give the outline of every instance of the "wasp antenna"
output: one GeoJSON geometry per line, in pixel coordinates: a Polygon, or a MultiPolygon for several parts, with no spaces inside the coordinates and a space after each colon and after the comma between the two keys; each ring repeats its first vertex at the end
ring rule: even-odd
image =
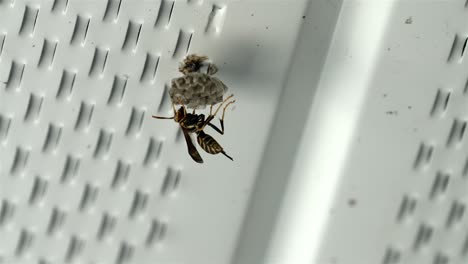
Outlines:
{"type": "Polygon", "coordinates": [[[158,119],[174,119],[174,117],[165,117],[157,116],[153,115],[152,117],[158,119]]]}

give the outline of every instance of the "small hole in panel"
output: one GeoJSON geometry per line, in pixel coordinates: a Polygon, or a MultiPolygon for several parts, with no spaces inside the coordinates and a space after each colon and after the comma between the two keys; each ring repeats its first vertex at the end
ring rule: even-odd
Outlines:
{"type": "Polygon", "coordinates": [[[193,37],[193,33],[190,33],[190,35],[188,41],[187,48],[186,49],[186,53],[188,53],[190,48],[191,42],[193,37]]]}
{"type": "Polygon", "coordinates": [[[382,264],[396,264],[400,263],[401,257],[401,253],[399,250],[392,248],[387,248],[382,264]]]}
{"type": "Polygon", "coordinates": [[[213,4],[212,9],[210,15],[209,13],[207,24],[205,28],[205,32],[210,33],[215,33],[220,32],[223,21],[223,16],[225,8],[226,7],[221,7],[213,4]]]}
{"type": "Polygon", "coordinates": [[[41,258],[40,260],[39,258],[38,264],[53,264],[47,260],[43,258],[41,258]]]}
{"type": "Polygon", "coordinates": [[[32,36],[34,32],[35,27],[38,15],[39,9],[28,6],[26,6],[24,11],[23,18],[19,33],[21,35],[27,35],[32,36]]]}
{"type": "Polygon", "coordinates": [[[433,152],[434,148],[433,146],[426,143],[421,143],[420,147],[416,156],[416,158],[413,167],[417,170],[423,169],[429,165],[432,159],[433,152]]]}
{"type": "Polygon", "coordinates": [[[18,258],[19,257],[23,256],[31,247],[33,242],[34,237],[32,233],[25,229],[22,229],[17,244],[15,252],[15,254],[18,258]]]}
{"type": "Polygon", "coordinates": [[[175,58],[180,57],[188,52],[192,38],[193,34],[193,32],[188,32],[181,30],[180,30],[174,50],[173,57],[175,58]]]}
{"type": "Polygon", "coordinates": [[[466,94],[468,93],[468,77],[465,83],[464,90],[463,88],[463,93],[466,94]]]}
{"type": "Polygon", "coordinates": [[[122,242],[122,243],[119,250],[116,263],[119,264],[123,264],[128,263],[130,262],[132,258],[134,253],[134,247],[124,242],[122,242]]]}
{"type": "Polygon", "coordinates": [[[9,117],[5,117],[7,116],[0,115],[0,143],[5,140],[7,139],[9,131],[11,124],[11,120],[13,120],[9,117]]]}
{"type": "Polygon", "coordinates": [[[25,64],[20,62],[13,61],[11,64],[8,80],[6,84],[6,90],[19,89],[21,85],[22,80],[25,68],[25,64]]]}
{"type": "Polygon", "coordinates": [[[468,37],[466,36],[455,35],[453,43],[449,54],[448,61],[451,62],[455,61],[459,63],[462,63],[464,56],[466,52],[468,37]]]}
{"type": "Polygon", "coordinates": [[[458,201],[455,201],[453,202],[446,221],[446,226],[447,228],[451,228],[459,223],[460,223],[463,218],[465,211],[465,204],[462,203],[458,201]]]}
{"type": "Polygon", "coordinates": [[[173,11],[174,7],[175,1],[167,0],[162,0],[160,3],[158,14],[155,23],[155,27],[162,26],[164,22],[165,24],[166,22],[165,26],[167,27],[169,26],[173,11]]]}
{"type": "Polygon", "coordinates": [[[0,59],[2,55],[2,54],[5,41],[6,37],[6,34],[1,34],[0,37],[0,59]]]}
{"type": "Polygon", "coordinates": [[[163,181],[160,192],[162,196],[166,196],[174,193],[177,189],[180,181],[181,175],[181,174],[180,170],[176,170],[170,167],[166,170],[166,175],[163,181]]]}
{"type": "Polygon", "coordinates": [[[136,191],[134,195],[134,197],[129,213],[129,217],[132,218],[133,218],[143,213],[143,212],[147,206],[148,200],[148,194],[144,193],[143,193],[140,191],[136,191]]]}
{"type": "Polygon", "coordinates": [[[89,184],[86,184],[82,194],[81,203],[80,201],[79,210],[82,211],[87,210],[96,202],[98,194],[98,188],[89,184]]]}
{"type": "Polygon", "coordinates": [[[63,211],[57,208],[53,208],[49,221],[47,229],[47,234],[50,236],[54,235],[55,233],[63,227],[65,221],[66,215],[67,214],[63,211]]]}
{"type": "Polygon", "coordinates": [[[154,82],[155,79],[160,57],[149,53],[147,53],[146,58],[143,69],[140,79],[140,82],[154,82]]]}
{"type": "Polygon", "coordinates": [[[160,101],[158,106],[158,110],[156,110],[160,113],[164,111],[165,112],[167,112],[171,110],[171,100],[169,95],[168,97],[168,91],[169,89],[167,84],[165,84],[162,92],[160,101]]]}
{"type": "Polygon", "coordinates": [[[29,204],[31,204],[31,205],[39,203],[45,196],[48,184],[48,182],[46,180],[39,177],[36,177],[33,185],[29,200],[29,204]]]}
{"type": "Polygon", "coordinates": [[[67,9],[68,4],[68,0],[54,0],[53,7],[52,5],[52,10],[54,13],[61,12],[63,14],[65,14],[67,9]]]}
{"type": "Polygon", "coordinates": [[[78,131],[82,131],[88,129],[90,125],[94,109],[94,104],[86,103],[87,102],[82,102],[80,106],[80,108],[77,119],[75,125],[75,130],[78,131]]]}
{"type": "Polygon", "coordinates": [[[75,26],[72,35],[70,43],[73,45],[79,45],[84,46],[88,32],[90,22],[90,18],[86,18],[79,15],[76,17],[75,26]]]}
{"type": "Polygon", "coordinates": [[[62,127],[52,124],[50,124],[49,127],[44,143],[42,151],[46,153],[51,153],[49,152],[55,151],[60,141],[61,136],[62,132],[62,127]]]}
{"type": "Polygon", "coordinates": [[[468,157],[465,162],[464,166],[462,170],[462,175],[465,179],[466,178],[468,177],[468,157]]]}
{"type": "Polygon", "coordinates": [[[465,39],[462,46],[461,52],[460,56],[462,60],[465,54],[468,40],[468,38],[465,38],[465,39]]]}
{"type": "Polygon", "coordinates": [[[414,241],[413,248],[416,252],[417,251],[428,245],[430,243],[433,233],[433,228],[425,224],[421,224],[419,228],[414,241]]]}
{"type": "Polygon", "coordinates": [[[416,208],[417,202],[417,200],[413,197],[412,197],[405,195],[401,203],[399,211],[397,217],[397,221],[404,221],[409,218],[413,216],[416,208]]]}
{"type": "Polygon", "coordinates": [[[95,50],[91,66],[90,65],[90,70],[88,75],[94,77],[103,74],[107,63],[107,61],[109,50],[105,49],[97,48],[95,48],[95,50]]]}
{"type": "Polygon", "coordinates": [[[68,155],[66,159],[64,167],[61,178],[61,183],[65,183],[69,182],[77,176],[80,165],[80,159],[76,157],[69,155],[68,155]]]}
{"type": "Polygon", "coordinates": [[[66,256],[65,258],[67,262],[71,262],[81,254],[84,247],[84,241],[79,238],[75,236],[72,236],[70,239],[69,245],[67,251],[66,256]]]}
{"type": "Polygon", "coordinates": [[[44,40],[42,50],[39,60],[38,65],[39,68],[49,68],[52,66],[57,46],[57,41],[52,41],[45,39],[44,40]]]}
{"type": "Polygon", "coordinates": [[[7,200],[5,199],[3,199],[1,204],[0,207],[0,226],[3,226],[9,222],[13,217],[15,210],[15,205],[7,200]]]}
{"type": "Polygon", "coordinates": [[[94,153],[94,158],[102,158],[109,153],[110,148],[111,146],[113,135],[112,133],[104,130],[101,130],[99,135],[94,153]]]}
{"type": "Polygon", "coordinates": [[[132,110],[131,114],[127,127],[126,132],[126,136],[134,136],[139,134],[141,130],[143,122],[143,120],[145,112],[144,110],[140,110],[133,107],[132,110]]]}
{"type": "Polygon", "coordinates": [[[430,199],[435,199],[439,198],[443,196],[447,190],[449,183],[450,179],[450,175],[447,173],[439,172],[438,171],[434,180],[429,196],[430,199]]]}
{"type": "Polygon", "coordinates": [[[449,260],[448,256],[442,253],[438,252],[435,256],[433,260],[433,264],[449,264],[450,260],[449,260]]]}
{"type": "Polygon", "coordinates": [[[29,151],[20,147],[17,147],[16,150],[12,165],[10,171],[11,175],[16,175],[22,172],[25,168],[26,167],[29,156],[29,151]]]}
{"type": "Polygon", "coordinates": [[[151,246],[160,241],[164,238],[166,231],[167,227],[166,224],[155,219],[155,220],[152,221],[146,240],[146,246],[151,246]]]}
{"type": "Polygon", "coordinates": [[[172,2],[168,18],[167,26],[168,25],[170,24],[170,20],[171,20],[174,8],[175,2],[176,1],[172,1],[172,2]]]}
{"type": "Polygon", "coordinates": [[[115,227],[116,223],[116,218],[106,213],[102,215],[101,222],[101,223],[99,227],[97,235],[97,239],[100,241],[106,238],[111,234],[115,227]]]}
{"type": "Polygon", "coordinates": [[[147,166],[154,165],[158,159],[162,148],[162,142],[160,141],[158,141],[153,138],[151,138],[149,142],[145,157],[143,163],[144,166],[147,166]]]}
{"type": "Polygon", "coordinates": [[[109,97],[107,103],[109,105],[116,106],[114,105],[119,105],[122,103],[125,92],[128,79],[124,76],[120,76],[116,75],[115,77],[114,75],[114,79],[109,97]]]}
{"type": "Polygon", "coordinates": [[[66,99],[70,99],[70,97],[72,93],[75,81],[76,75],[76,73],[67,70],[63,70],[61,79],[58,90],[56,96],[57,99],[61,100],[66,99]]]}
{"type": "Polygon", "coordinates": [[[105,21],[112,21],[117,22],[118,17],[120,12],[121,4],[121,0],[108,0],[103,19],[105,21]]]}
{"type": "Polygon", "coordinates": [[[25,113],[24,120],[25,122],[36,121],[38,118],[43,102],[44,97],[33,94],[30,94],[28,105],[25,113]]]}
{"type": "Polygon", "coordinates": [[[453,147],[458,145],[462,142],[466,128],[467,122],[463,120],[455,119],[454,119],[447,141],[447,147],[453,147]]]}
{"type": "Polygon", "coordinates": [[[464,241],[462,246],[461,248],[460,255],[463,257],[467,257],[468,255],[468,234],[467,234],[464,241]]]}
{"type": "Polygon", "coordinates": [[[436,94],[434,102],[431,111],[430,115],[433,117],[440,117],[444,115],[446,111],[447,110],[451,95],[451,91],[450,91],[439,89],[436,94]]]}
{"type": "Polygon", "coordinates": [[[127,31],[125,37],[124,42],[122,46],[122,50],[127,51],[131,51],[135,52],[137,47],[141,31],[142,25],[141,23],[133,22],[135,21],[130,21],[127,27],[127,31]]]}
{"type": "Polygon", "coordinates": [[[128,176],[130,172],[130,164],[127,163],[123,161],[119,160],[117,163],[117,166],[115,170],[114,177],[112,180],[111,187],[114,189],[119,188],[125,185],[125,184],[128,180],[128,176]]]}
{"type": "Polygon", "coordinates": [[[128,179],[129,174],[130,170],[130,164],[127,163],[123,161],[119,160],[117,164],[116,170],[114,174],[114,177],[111,184],[111,188],[115,189],[124,186],[128,179]]]}

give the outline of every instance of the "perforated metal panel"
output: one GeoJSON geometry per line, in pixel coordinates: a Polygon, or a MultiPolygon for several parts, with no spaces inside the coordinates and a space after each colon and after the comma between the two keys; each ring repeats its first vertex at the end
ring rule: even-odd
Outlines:
{"type": "Polygon", "coordinates": [[[467,61],[466,54],[468,10],[466,1],[348,1],[344,2],[314,103],[311,107],[296,161],[268,257],[269,263],[324,263],[331,264],[346,263],[417,264],[421,263],[444,264],[459,264],[468,262],[468,236],[466,206],[468,197],[466,124],[467,116],[467,61]]]}
{"type": "Polygon", "coordinates": [[[297,33],[302,20],[301,15],[305,1],[288,4],[288,12],[278,21],[265,11],[279,13],[286,4],[260,1],[177,1],[165,0],[143,1],[110,0],[96,1],[62,0],[48,1],[27,1],[14,0],[0,2],[0,263],[229,263],[234,250],[237,236],[271,124],[297,33]],[[207,132],[216,137],[235,161],[203,153],[204,165],[198,165],[190,159],[177,124],[172,121],[151,119],[151,114],[170,115],[172,111],[167,91],[171,79],[179,75],[178,64],[187,53],[206,54],[220,69],[217,75],[237,97],[236,107],[226,114],[226,132],[222,137],[213,130],[207,132]],[[271,63],[273,59],[285,63],[271,63]]]}
{"type": "Polygon", "coordinates": [[[88,1],[70,0],[38,1],[0,0],[0,263],[132,263],[341,264],[459,264],[468,262],[467,187],[467,68],[467,0],[381,0],[246,1],[170,0],[133,1],[117,0],[88,1]],[[151,115],[172,115],[168,91],[171,79],[179,75],[178,64],[187,53],[206,54],[219,68],[217,75],[237,98],[235,107],[226,113],[226,131],[224,135],[208,130],[235,160],[200,152],[205,162],[202,166],[191,161],[179,129],[173,121],[151,119],[151,115]]]}

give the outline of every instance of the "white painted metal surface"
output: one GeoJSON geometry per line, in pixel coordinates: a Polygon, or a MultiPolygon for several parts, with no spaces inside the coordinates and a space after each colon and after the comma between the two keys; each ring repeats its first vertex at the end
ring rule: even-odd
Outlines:
{"type": "Polygon", "coordinates": [[[115,0],[86,1],[70,0],[0,0],[0,263],[134,263],[255,264],[262,263],[329,264],[466,263],[468,254],[466,137],[467,107],[467,74],[466,49],[468,10],[466,0],[403,1],[339,0],[250,1],[166,0],[137,1],[115,0]],[[199,165],[190,159],[175,122],[150,118],[152,114],[171,115],[167,90],[172,78],[178,76],[177,66],[187,52],[207,55],[220,67],[217,75],[237,97],[236,107],[227,113],[225,135],[209,130],[235,161],[201,152],[206,163],[199,165]]]}

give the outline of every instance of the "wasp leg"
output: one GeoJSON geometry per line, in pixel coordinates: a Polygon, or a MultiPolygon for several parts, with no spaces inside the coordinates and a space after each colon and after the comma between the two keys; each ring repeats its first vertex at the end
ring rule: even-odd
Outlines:
{"type": "Polygon", "coordinates": [[[234,96],[232,93],[231,95],[226,98],[226,99],[222,101],[218,107],[213,115],[214,116],[216,116],[217,113],[220,109],[224,103],[225,103],[234,96]]]}
{"type": "MultiPolygon", "coordinates": [[[[225,106],[223,110],[223,113],[221,119],[220,118],[221,129],[220,129],[215,125],[210,122],[206,125],[208,125],[214,129],[216,131],[222,135],[224,134],[224,118],[225,112],[227,107],[232,104],[235,103],[235,100],[231,100],[233,101],[228,102],[225,106]]],[[[208,119],[211,121],[214,117],[213,115],[211,119],[208,119]]]]}
{"type": "Polygon", "coordinates": [[[176,109],[174,103],[172,103],[173,113],[174,111],[174,116],[172,117],[165,117],[157,116],[153,115],[152,117],[158,119],[174,119],[174,118],[176,115],[176,109]]]}
{"type": "MultiPolygon", "coordinates": [[[[202,125],[197,129],[202,130],[204,129],[206,125],[209,125],[217,131],[218,133],[223,134],[219,128],[214,128],[214,125],[210,123],[214,118],[219,110],[220,110],[221,106],[234,96],[232,93],[230,96],[229,96],[222,102],[220,104],[216,110],[214,114],[212,114],[212,105],[210,108],[210,114],[202,125]]],[[[231,100],[233,101],[228,102],[223,111],[223,119],[224,117],[224,112],[227,106],[235,102],[235,100],[231,100]]],[[[223,121],[222,123],[222,127],[224,127],[223,121]]],[[[224,129],[221,130],[224,131],[224,129]]]]}

